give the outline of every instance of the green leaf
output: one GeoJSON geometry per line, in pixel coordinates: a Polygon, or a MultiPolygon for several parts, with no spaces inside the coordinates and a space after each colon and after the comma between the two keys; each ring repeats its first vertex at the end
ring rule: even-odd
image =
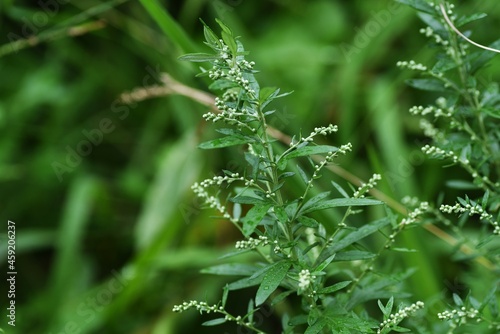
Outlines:
{"type": "Polygon", "coordinates": [[[402,248],[396,247],[395,248],[391,248],[391,250],[398,252],[407,253],[414,253],[419,251],[415,249],[402,248]]]}
{"type": "Polygon", "coordinates": [[[338,207],[360,206],[364,206],[377,205],[383,204],[383,202],[378,200],[361,198],[337,198],[335,199],[321,201],[304,209],[304,207],[301,211],[302,214],[310,213],[310,212],[328,209],[338,207]]]}
{"type": "Polygon", "coordinates": [[[498,302],[497,297],[496,299],[498,280],[496,283],[495,281],[493,286],[483,300],[478,310],[480,313],[484,310],[487,305],[489,309],[493,319],[497,319],[499,315],[499,311],[498,302]]]}
{"type": "MultiPolygon", "coordinates": [[[[398,277],[388,277],[380,280],[376,282],[367,283],[367,285],[362,288],[355,289],[352,293],[350,298],[346,306],[346,308],[350,310],[357,306],[367,302],[367,301],[381,299],[389,299],[393,295],[397,298],[407,298],[412,295],[408,293],[400,292],[395,292],[393,287],[397,286],[401,283],[402,279],[398,277]]],[[[396,290],[400,291],[400,289],[396,290]]]]}
{"type": "Polygon", "coordinates": [[[315,228],[320,225],[319,224],[315,219],[305,216],[299,216],[297,219],[299,223],[300,223],[304,226],[314,228],[315,228]]]}
{"type": "Polygon", "coordinates": [[[285,172],[281,174],[280,174],[278,178],[278,180],[282,181],[280,180],[290,177],[292,177],[296,174],[293,172],[285,172]]]}
{"type": "Polygon", "coordinates": [[[369,252],[366,251],[352,250],[353,251],[337,252],[333,262],[347,261],[351,261],[364,260],[371,259],[377,256],[376,254],[369,252]]]}
{"type": "Polygon", "coordinates": [[[343,197],[348,198],[350,197],[344,189],[338,184],[333,181],[331,181],[332,184],[343,197]]]}
{"type": "Polygon", "coordinates": [[[354,312],[348,313],[343,305],[339,305],[337,301],[332,301],[322,313],[319,318],[319,320],[314,323],[313,327],[318,323],[320,324],[324,321],[326,321],[328,333],[337,333],[341,334],[358,333],[373,333],[372,328],[378,327],[378,322],[374,321],[369,321],[358,317],[354,312]]]}
{"type": "Polygon", "coordinates": [[[230,263],[228,264],[223,264],[214,266],[207,268],[201,270],[201,273],[207,274],[220,275],[234,275],[249,276],[255,273],[255,272],[261,268],[256,266],[247,264],[230,263]]]}
{"type": "Polygon", "coordinates": [[[491,235],[490,235],[485,238],[480,240],[478,244],[477,244],[475,248],[478,249],[480,249],[485,246],[489,243],[497,238],[497,236],[493,234],[491,235]]]}
{"type": "Polygon", "coordinates": [[[349,285],[352,281],[343,281],[338,283],[337,283],[328,287],[323,288],[318,291],[318,294],[327,294],[335,292],[344,288],[349,285]]]}
{"type": "Polygon", "coordinates": [[[238,51],[237,52],[238,49],[237,44],[232,34],[233,33],[229,33],[223,30],[221,34],[221,36],[223,40],[229,48],[231,54],[236,55],[238,51]]]}
{"type": "Polygon", "coordinates": [[[276,216],[281,223],[287,223],[289,219],[285,209],[283,207],[279,206],[275,206],[274,208],[274,212],[276,216]]]}
{"type": "Polygon", "coordinates": [[[247,196],[237,196],[230,198],[230,201],[234,203],[245,204],[250,204],[254,205],[263,204],[267,203],[263,199],[255,197],[247,196]]]}
{"type": "Polygon", "coordinates": [[[315,323],[311,326],[308,327],[304,333],[305,334],[316,334],[320,333],[327,324],[327,322],[326,318],[321,318],[315,323]]]}
{"type": "Polygon", "coordinates": [[[407,333],[412,331],[410,329],[398,326],[393,326],[395,327],[391,327],[391,330],[396,332],[400,332],[401,333],[405,332],[407,333]]]}
{"type": "Polygon", "coordinates": [[[311,244],[304,249],[302,251],[302,255],[306,255],[309,251],[317,246],[321,245],[323,243],[319,241],[316,242],[312,244],[311,244]]]}
{"type": "Polygon", "coordinates": [[[398,2],[413,7],[414,9],[436,15],[436,10],[425,1],[423,0],[395,0],[398,2]]]}
{"type": "Polygon", "coordinates": [[[479,187],[471,182],[459,180],[450,180],[445,182],[446,186],[450,188],[464,190],[472,190],[479,189],[479,187]]]}
{"type": "Polygon", "coordinates": [[[500,119],[500,110],[499,110],[495,108],[487,108],[483,107],[481,110],[481,111],[489,116],[494,117],[492,118],[500,119]]]}
{"type": "Polygon", "coordinates": [[[279,261],[270,266],[264,277],[256,295],[255,302],[256,306],[263,304],[270,295],[277,289],[281,282],[285,277],[292,263],[288,261],[279,261]]]}
{"type": "Polygon", "coordinates": [[[279,303],[285,299],[290,295],[296,292],[297,291],[291,290],[287,291],[285,291],[276,296],[272,301],[271,306],[273,306],[279,303]]]}
{"type": "Polygon", "coordinates": [[[225,308],[225,307],[227,300],[229,292],[229,289],[228,284],[226,284],[223,289],[223,294],[221,303],[223,308],[225,308]]]}
{"type": "Polygon", "coordinates": [[[261,109],[264,109],[274,98],[279,92],[279,88],[271,87],[265,87],[260,90],[259,100],[261,109]]]}
{"type": "Polygon", "coordinates": [[[430,15],[426,13],[422,12],[421,11],[418,15],[422,21],[430,27],[436,33],[440,34],[442,38],[446,39],[448,35],[447,30],[442,19],[442,15],[440,12],[437,18],[435,15],[430,15]]]}
{"type": "Polygon", "coordinates": [[[226,322],[228,320],[225,318],[218,318],[216,319],[215,319],[202,323],[202,326],[213,326],[222,324],[226,322]]]}
{"type": "Polygon", "coordinates": [[[254,308],[254,304],[253,299],[250,299],[248,304],[247,309],[248,321],[249,323],[253,323],[254,308]]]}
{"type": "Polygon", "coordinates": [[[335,258],[336,254],[332,254],[332,255],[323,261],[316,267],[315,272],[320,272],[324,270],[333,260],[335,258]]]}
{"type": "Polygon", "coordinates": [[[217,18],[215,19],[219,26],[221,27],[222,31],[223,31],[231,35],[232,35],[232,31],[231,30],[224,22],[217,18]]]}
{"type": "Polygon", "coordinates": [[[265,204],[263,205],[256,205],[250,209],[245,217],[240,220],[243,222],[243,232],[246,237],[250,236],[258,225],[262,220],[267,213],[269,209],[272,205],[270,204],[265,204]]]}
{"type": "Polygon", "coordinates": [[[264,275],[264,271],[256,275],[255,274],[250,277],[247,277],[228,284],[228,290],[232,291],[250,287],[258,285],[262,282],[264,275]]]}
{"type": "Polygon", "coordinates": [[[307,175],[303,169],[299,166],[297,165],[296,167],[298,171],[300,176],[304,182],[305,183],[307,184],[309,180],[308,179],[307,175]]]}
{"type": "Polygon", "coordinates": [[[433,67],[432,72],[436,73],[443,72],[443,73],[459,66],[458,64],[449,58],[448,57],[444,57],[444,58],[439,59],[433,67]]]}
{"type": "Polygon", "coordinates": [[[240,145],[248,143],[253,142],[253,139],[249,137],[244,137],[229,136],[225,137],[219,138],[202,143],[199,146],[199,148],[204,149],[213,149],[233,146],[238,145],[240,145]]]}
{"type": "Polygon", "coordinates": [[[300,325],[307,324],[308,316],[305,314],[299,314],[301,315],[294,316],[294,317],[290,319],[290,325],[292,326],[296,326],[300,325]]]}
{"type": "MultiPolygon", "coordinates": [[[[473,74],[480,69],[492,59],[497,53],[489,51],[490,50],[483,50],[481,51],[476,52],[478,53],[473,54],[474,59],[471,63],[470,73],[473,74]]],[[[494,49],[500,49],[500,39],[499,39],[487,46],[494,49]]]]}
{"type": "Polygon", "coordinates": [[[331,192],[330,191],[326,191],[318,194],[309,199],[308,201],[303,204],[300,210],[301,213],[305,211],[309,208],[314,206],[321,202],[331,194],[331,192]]]}
{"type": "Polygon", "coordinates": [[[219,59],[218,55],[209,54],[205,53],[191,53],[179,57],[178,59],[182,61],[199,62],[210,62],[219,59]]]}
{"type": "Polygon", "coordinates": [[[291,92],[280,94],[279,95],[280,90],[279,88],[271,87],[265,87],[260,90],[259,100],[261,109],[263,109],[270,103],[275,99],[283,97],[291,94],[291,92]]]}
{"type": "Polygon", "coordinates": [[[439,92],[445,92],[449,91],[449,89],[445,87],[444,83],[442,81],[435,79],[409,79],[405,81],[408,85],[421,90],[439,92]]]}
{"type": "Polygon", "coordinates": [[[458,294],[454,293],[453,292],[453,297],[454,303],[458,306],[463,306],[464,304],[462,300],[458,294]]]}
{"type": "Polygon", "coordinates": [[[374,233],[389,224],[390,224],[390,219],[384,218],[365,225],[358,229],[345,236],[343,236],[338,240],[334,240],[332,245],[324,250],[318,259],[319,263],[333,254],[366,237],[374,233]]]}
{"type": "Polygon", "coordinates": [[[241,205],[239,203],[235,203],[233,206],[233,216],[237,221],[241,217],[242,209],[241,205]]]}
{"type": "Polygon", "coordinates": [[[458,19],[455,23],[455,25],[457,28],[462,26],[466,24],[483,18],[487,16],[487,14],[485,13],[476,13],[468,16],[464,16],[458,19]]]}
{"type": "Polygon", "coordinates": [[[390,315],[391,315],[394,303],[394,297],[391,296],[388,301],[386,306],[384,307],[379,299],[378,302],[379,306],[382,311],[384,316],[384,320],[385,320],[389,319],[390,315]]]}
{"type": "Polygon", "coordinates": [[[289,160],[294,158],[319,154],[326,154],[332,152],[338,151],[338,148],[334,146],[324,145],[317,145],[315,146],[306,146],[293,150],[286,154],[281,156],[278,160],[277,163],[278,168],[282,170],[286,168],[286,165],[289,160]]]}
{"type": "Polygon", "coordinates": [[[238,50],[237,45],[232,32],[230,28],[220,20],[216,18],[216,22],[218,23],[222,30],[221,32],[221,36],[226,45],[229,47],[230,51],[233,55],[236,55],[238,50]]]}
{"type": "Polygon", "coordinates": [[[219,79],[210,84],[208,88],[213,91],[218,90],[226,90],[226,89],[238,87],[238,84],[237,84],[233,81],[225,79],[219,79]]]}
{"type": "Polygon", "coordinates": [[[204,27],[204,36],[206,41],[209,46],[215,49],[216,48],[220,46],[219,38],[218,37],[213,31],[204,21],[200,19],[204,27]]]}

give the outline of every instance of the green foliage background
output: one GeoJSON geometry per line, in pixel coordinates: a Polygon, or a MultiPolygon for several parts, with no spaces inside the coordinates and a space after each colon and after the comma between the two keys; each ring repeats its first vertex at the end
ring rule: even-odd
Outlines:
{"type": "MultiPolygon", "coordinates": [[[[413,59],[422,62],[434,55],[418,30],[423,26],[414,10],[390,1],[278,0],[270,1],[226,0],[68,2],[46,1],[2,1],[0,9],[0,74],[0,183],[0,216],[4,227],[9,219],[16,222],[16,298],[17,316],[15,329],[6,324],[7,286],[1,290],[2,327],[9,333],[209,333],[214,329],[199,327],[203,320],[194,312],[174,316],[172,305],[194,298],[215,302],[220,298],[221,279],[199,274],[199,269],[218,263],[216,259],[240,237],[227,223],[211,220],[190,191],[191,184],[229,166],[236,170],[242,160],[239,151],[201,152],[196,144],[215,135],[212,127],[202,122],[201,115],[207,108],[185,97],[170,95],[127,105],[116,102],[123,92],[158,82],[160,72],[165,72],[186,85],[204,90],[207,82],[193,77],[199,71],[191,64],[179,62],[177,58],[186,52],[203,51],[201,18],[212,26],[216,16],[226,22],[242,39],[256,65],[261,83],[295,93],[277,103],[277,116],[270,124],[287,134],[310,132],[316,126],[338,123],[340,130],[327,145],[352,142],[354,150],[342,162],[342,167],[366,181],[375,171],[383,176],[379,189],[398,201],[406,195],[434,202],[443,190],[446,179],[463,176],[458,169],[444,169],[436,162],[424,161],[419,148],[425,141],[418,127],[418,119],[407,114],[409,106],[430,103],[437,97],[410,89],[403,82],[413,74],[396,68],[396,61],[413,59]],[[83,132],[98,129],[103,119],[108,119],[113,129],[103,135],[102,142],[58,179],[53,162],[67,164],[68,147],[75,150],[86,137],[83,132]],[[31,43],[12,53],[11,40],[33,34],[31,43]],[[84,33],[72,36],[79,27],[84,33]]],[[[415,229],[405,235],[403,246],[421,250],[399,260],[404,268],[419,268],[410,284],[416,299],[429,299],[441,291],[463,293],[463,283],[480,285],[481,269],[448,260],[451,249],[445,242],[424,230],[415,229]]],[[[458,13],[487,12],[489,18],[470,25],[478,42],[486,44],[499,38],[500,4],[496,0],[456,2],[458,13]]],[[[495,58],[482,77],[499,78],[500,62],[495,58]]],[[[2,232],[1,265],[6,273],[6,226],[2,232]]],[[[238,298],[245,300],[255,291],[243,291],[244,296],[232,295],[235,310],[246,305],[238,305],[238,298]]],[[[271,315],[266,321],[270,327],[280,322],[271,315]]],[[[457,194],[446,192],[446,199],[453,201],[457,194]]],[[[366,213],[373,216],[384,214],[375,209],[366,213]]]]}

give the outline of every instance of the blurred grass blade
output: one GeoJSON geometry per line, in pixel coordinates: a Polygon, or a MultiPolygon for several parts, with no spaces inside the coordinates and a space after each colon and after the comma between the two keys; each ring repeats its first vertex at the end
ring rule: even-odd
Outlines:
{"type": "Polygon", "coordinates": [[[136,247],[142,249],[152,242],[164,228],[171,216],[179,213],[179,202],[184,193],[192,184],[198,175],[201,164],[197,153],[195,135],[191,132],[183,139],[171,146],[169,145],[161,156],[156,176],[145,199],[143,210],[138,220],[135,233],[136,241],[136,247]]]}
{"type": "Polygon", "coordinates": [[[183,29],[169,14],[161,5],[157,0],[140,0],[141,3],[150,15],[156,22],[160,27],[163,32],[185,53],[194,53],[197,49],[194,44],[186,33],[183,29]]]}
{"type": "Polygon", "coordinates": [[[93,194],[97,184],[91,177],[85,176],[77,179],[72,183],[63,211],[59,233],[56,246],[57,250],[57,254],[54,266],[52,282],[53,296],[57,296],[62,299],[71,292],[69,288],[71,283],[79,281],[76,278],[80,270],[79,264],[81,263],[82,253],[81,248],[85,234],[85,226],[89,220],[92,209],[93,201],[93,194]]]}

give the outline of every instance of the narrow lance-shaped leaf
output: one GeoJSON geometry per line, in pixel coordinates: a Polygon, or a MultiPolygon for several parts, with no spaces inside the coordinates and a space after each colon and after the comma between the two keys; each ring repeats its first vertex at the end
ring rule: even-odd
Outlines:
{"type": "Polygon", "coordinates": [[[187,54],[180,57],[179,56],[179,60],[185,61],[196,62],[208,62],[213,61],[219,59],[218,55],[209,54],[205,53],[190,53],[192,54],[187,54]]]}
{"type": "Polygon", "coordinates": [[[455,25],[457,28],[462,26],[466,24],[483,18],[487,16],[487,14],[485,13],[476,13],[469,16],[464,16],[458,19],[455,25]]]}
{"type": "Polygon", "coordinates": [[[324,145],[318,145],[316,146],[305,146],[289,152],[285,155],[281,156],[278,161],[278,168],[282,170],[285,169],[286,165],[289,160],[297,157],[308,156],[318,154],[326,154],[332,152],[338,151],[338,148],[334,146],[324,145]]]}
{"type": "Polygon", "coordinates": [[[285,277],[292,263],[288,261],[281,261],[275,263],[270,267],[266,273],[262,282],[258,290],[256,295],[255,302],[256,306],[263,304],[272,293],[277,289],[281,282],[285,277]]]}
{"type": "Polygon", "coordinates": [[[411,86],[418,89],[422,90],[438,92],[446,92],[450,90],[451,89],[446,88],[443,82],[439,80],[435,79],[408,79],[410,80],[406,80],[406,83],[411,86]]]}
{"type": "Polygon", "coordinates": [[[208,45],[213,48],[220,46],[219,38],[217,36],[213,31],[204,21],[200,19],[204,27],[204,33],[205,39],[208,45]]]}
{"type": "Polygon", "coordinates": [[[248,264],[230,263],[227,264],[223,264],[214,266],[207,268],[201,270],[201,273],[207,274],[220,275],[234,275],[249,276],[253,274],[257,270],[261,268],[248,264]]]}
{"type": "Polygon", "coordinates": [[[223,289],[223,294],[221,303],[223,308],[225,308],[225,307],[227,300],[229,292],[229,288],[227,283],[223,289]]]}
{"type": "Polygon", "coordinates": [[[246,237],[250,236],[258,225],[262,220],[267,213],[272,204],[266,204],[264,205],[256,205],[250,209],[245,217],[241,219],[243,223],[243,232],[246,237]]]}
{"type": "Polygon", "coordinates": [[[342,281],[331,286],[323,288],[318,291],[318,294],[327,294],[335,292],[344,288],[348,286],[352,281],[342,281]]]}
{"type": "Polygon", "coordinates": [[[215,319],[202,323],[203,326],[214,326],[222,324],[226,322],[228,320],[225,318],[218,318],[216,319],[215,319]]]}
{"type": "Polygon", "coordinates": [[[208,141],[200,144],[199,147],[203,149],[213,149],[233,146],[245,144],[253,141],[253,139],[249,137],[244,137],[229,136],[220,138],[208,141]]]}
{"type": "Polygon", "coordinates": [[[309,213],[315,211],[338,207],[358,206],[362,206],[379,205],[384,203],[378,200],[369,199],[361,198],[337,198],[335,199],[321,201],[313,205],[303,208],[300,213],[304,214],[309,213]]]}
{"type": "Polygon", "coordinates": [[[305,334],[316,334],[320,333],[327,324],[327,320],[326,318],[322,318],[312,325],[313,326],[308,327],[304,333],[305,334]]]}
{"type": "Polygon", "coordinates": [[[304,203],[300,210],[302,210],[299,212],[303,213],[309,208],[314,206],[321,202],[326,198],[330,196],[331,192],[329,191],[325,191],[327,192],[323,192],[316,195],[311,198],[304,203]]]}
{"type": "Polygon", "coordinates": [[[436,14],[436,10],[425,1],[423,0],[396,0],[397,2],[408,5],[420,11],[426,12],[432,14],[436,14]]]}
{"type": "Polygon", "coordinates": [[[385,226],[390,224],[390,219],[384,218],[363,226],[351,233],[343,237],[339,240],[334,241],[332,245],[324,250],[318,259],[317,263],[320,263],[331,256],[335,253],[364,238],[374,233],[385,226]]]}

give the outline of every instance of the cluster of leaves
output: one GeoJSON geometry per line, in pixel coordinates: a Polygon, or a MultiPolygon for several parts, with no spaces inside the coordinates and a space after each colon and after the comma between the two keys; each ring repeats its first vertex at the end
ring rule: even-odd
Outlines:
{"type": "Polygon", "coordinates": [[[176,306],[173,310],[180,312],[194,307],[201,312],[213,312],[224,316],[208,321],[204,325],[216,325],[231,321],[259,333],[263,333],[254,320],[254,314],[265,302],[272,306],[286,302],[290,311],[282,314],[283,333],[303,332],[310,334],[327,332],[358,333],[387,333],[392,330],[406,331],[399,323],[423,306],[421,302],[410,306],[400,305],[392,316],[394,298],[404,298],[410,296],[401,291],[401,284],[413,271],[385,275],[377,269],[377,259],[391,249],[396,235],[408,225],[398,223],[395,214],[359,225],[353,218],[361,207],[384,204],[377,200],[365,198],[365,194],[376,185],[379,174],[357,188],[351,185],[349,191],[333,181],[330,185],[316,183],[325,168],[339,156],[349,152],[352,145],[346,144],[339,147],[315,144],[315,137],[328,135],[338,131],[335,125],[315,128],[308,136],[295,136],[287,146],[278,143],[265,119],[275,111],[268,109],[272,101],[285,95],[275,88],[261,88],[255,78],[254,63],[244,59],[247,54],[240,42],[226,25],[218,21],[222,30],[220,38],[204,23],[205,43],[216,53],[212,54],[199,53],[182,56],[183,60],[212,63],[212,69],[202,69],[201,76],[207,76],[214,81],[209,88],[218,92],[215,104],[217,110],[204,115],[205,119],[225,125],[217,131],[225,136],[200,144],[201,149],[209,149],[242,146],[247,167],[243,175],[224,169],[224,174],[195,184],[193,190],[208,206],[219,213],[219,218],[229,220],[242,234],[245,240],[237,241],[235,252],[226,255],[225,259],[253,251],[259,258],[251,263],[241,262],[220,264],[206,269],[204,273],[243,277],[225,286],[221,303],[209,306],[204,302],[192,301],[176,306]],[[247,315],[233,316],[225,309],[229,291],[258,286],[255,297],[249,303],[247,315]],[[304,192],[296,198],[290,198],[285,189],[288,180],[299,177],[304,183],[304,192]],[[339,210],[338,220],[321,221],[319,213],[328,210],[339,210]],[[368,313],[370,303],[377,300],[382,312],[378,320],[368,313]],[[367,247],[364,239],[371,236],[382,239],[379,248],[367,247]],[[310,162],[310,167],[303,167],[304,162],[310,162]],[[380,299],[388,300],[385,307],[380,299]],[[324,190],[316,191],[315,185],[324,190]]]}
{"type": "MultiPolygon", "coordinates": [[[[446,160],[449,168],[455,165],[462,167],[468,177],[460,180],[448,180],[447,186],[464,192],[453,204],[443,204],[441,199],[434,211],[436,218],[447,226],[458,240],[456,250],[470,249],[465,260],[476,260],[498,277],[500,258],[500,181],[500,94],[498,83],[492,81],[481,71],[496,54],[490,50],[482,50],[472,45],[458,34],[457,29],[463,30],[466,24],[485,17],[485,14],[475,14],[468,16],[459,16],[454,13],[454,5],[447,3],[433,4],[420,0],[398,0],[420,10],[419,16],[428,27],[420,31],[431,39],[431,47],[436,50],[437,55],[433,64],[419,64],[414,61],[401,61],[398,66],[420,72],[421,77],[407,81],[413,87],[437,94],[436,102],[432,105],[411,107],[410,112],[421,117],[421,127],[432,142],[422,148],[429,157],[446,160]]],[[[469,295],[464,302],[455,294],[453,310],[439,314],[441,319],[449,323],[450,331],[485,332],[489,329],[497,332],[500,327],[500,321],[498,309],[498,278],[494,278],[490,292],[480,302],[469,295]],[[471,326],[471,318],[473,330],[466,326],[471,326]]],[[[500,49],[500,39],[490,44],[489,48],[500,49]]],[[[463,32],[465,37],[472,38],[472,31],[463,32]]]]}

